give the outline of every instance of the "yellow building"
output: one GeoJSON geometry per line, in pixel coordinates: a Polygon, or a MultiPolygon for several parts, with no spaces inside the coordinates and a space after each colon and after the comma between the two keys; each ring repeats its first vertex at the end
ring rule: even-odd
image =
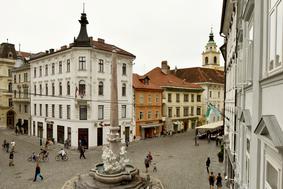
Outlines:
{"type": "Polygon", "coordinates": [[[14,128],[14,117],[15,113],[13,109],[12,96],[12,72],[11,72],[15,64],[17,56],[16,53],[15,48],[13,44],[6,43],[2,43],[0,46],[0,127],[5,127],[14,128]]]}

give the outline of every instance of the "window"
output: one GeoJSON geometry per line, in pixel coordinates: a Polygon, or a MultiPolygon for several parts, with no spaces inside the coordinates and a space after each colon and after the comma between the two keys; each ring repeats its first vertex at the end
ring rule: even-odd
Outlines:
{"type": "Polygon", "coordinates": [[[176,93],[176,102],[180,102],[180,94],[178,93],[176,93]]]}
{"type": "Polygon", "coordinates": [[[184,106],[183,111],[184,116],[189,116],[189,107],[185,107],[184,106]]]}
{"type": "Polygon", "coordinates": [[[126,75],[126,65],[127,64],[123,63],[122,68],[122,75],[126,75]]]}
{"type": "Polygon", "coordinates": [[[209,91],[209,97],[212,98],[212,91],[209,91]]]}
{"type": "Polygon", "coordinates": [[[144,103],[144,98],[143,94],[140,94],[139,97],[139,103],[142,104],[144,103]]]}
{"type": "Polygon", "coordinates": [[[59,105],[59,118],[62,118],[62,105],[59,105]]]}
{"type": "Polygon", "coordinates": [[[220,98],[220,92],[218,92],[218,98],[220,98]]]}
{"type": "Polygon", "coordinates": [[[13,103],[12,98],[9,98],[8,103],[9,107],[12,107],[13,105],[13,103]]]}
{"type": "Polygon", "coordinates": [[[283,33],[282,29],[283,25],[283,5],[282,1],[276,0],[278,1],[272,0],[270,0],[269,15],[269,33],[269,60],[268,71],[272,71],[278,69],[276,68],[282,67],[282,43],[283,38],[282,37],[283,33]]]}
{"type": "Polygon", "coordinates": [[[172,108],[170,107],[168,107],[168,117],[171,118],[172,116],[172,108]]]}
{"type": "Polygon", "coordinates": [[[208,64],[208,57],[205,57],[205,64],[208,64]]]}
{"type": "Polygon", "coordinates": [[[14,83],[16,83],[16,75],[14,75],[14,83]]]}
{"type": "Polygon", "coordinates": [[[278,172],[274,166],[268,161],[266,161],[266,185],[270,186],[265,188],[275,189],[279,189],[278,182],[278,172]]]}
{"type": "Polygon", "coordinates": [[[26,88],[23,88],[24,92],[24,98],[28,98],[28,87],[24,87],[26,88]]]}
{"type": "Polygon", "coordinates": [[[197,95],[197,102],[201,102],[201,95],[197,95]]]}
{"type": "Polygon", "coordinates": [[[24,82],[27,82],[28,80],[28,73],[24,73],[24,82]]]}
{"type": "Polygon", "coordinates": [[[19,104],[19,111],[21,114],[21,104],[19,104]]]}
{"type": "Polygon", "coordinates": [[[126,118],[126,105],[122,105],[122,118],[126,118]]]}
{"type": "Polygon", "coordinates": [[[99,72],[103,73],[104,71],[104,61],[101,59],[99,59],[99,72]]]}
{"type": "Polygon", "coordinates": [[[148,95],[148,103],[151,104],[152,104],[152,99],[151,95],[148,95]]]}
{"type": "Polygon", "coordinates": [[[98,120],[103,120],[104,118],[104,105],[98,105],[98,120]]]}
{"type": "Polygon", "coordinates": [[[214,56],[214,64],[217,64],[217,58],[218,57],[214,56]]]}
{"type": "Polygon", "coordinates": [[[147,115],[148,119],[151,119],[151,111],[148,111],[148,117],[147,115]]]}
{"type": "Polygon", "coordinates": [[[48,104],[45,104],[45,116],[48,117],[48,104]]]}
{"type": "Polygon", "coordinates": [[[67,95],[70,95],[70,81],[67,81],[67,95]]]}
{"type": "Polygon", "coordinates": [[[176,117],[180,117],[180,107],[176,107],[176,117]]]}
{"type": "Polygon", "coordinates": [[[194,102],[194,94],[191,94],[191,102],[194,102]]]}
{"type": "Polygon", "coordinates": [[[184,94],[184,102],[188,102],[189,100],[189,95],[188,94],[184,94]]]}
{"type": "Polygon", "coordinates": [[[201,107],[197,107],[197,115],[201,115],[201,107]]]}
{"type": "Polygon", "coordinates": [[[36,85],[34,85],[34,95],[35,97],[37,93],[36,90],[36,85]]]}
{"type": "Polygon", "coordinates": [[[70,119],[71,107],[70,105],[67,105],[67,119],[70,119]]]}
{"type": "Polygon", "coordinates": [[[52,83],[52,96],[55,96],[55,85],[56,84],[52,83]]]}
{"type": "Polygon", "coordinates": [[[126,96],[126,84],[124,82],[122,85],[122,96],[126,96]]]}
{"type": "Polygon", "coordinates": [[[170,93],[168,93],[168,102],[172,102],[172,94],[170,93]]]}
{"type": "Polygon", "coordinates": [[[55,117],[55,106],[56,105],[52,104],[52,117],[55,117]]]}
{"type": "Polygon", "coordinates": [[[160,114],[159,116],[159,111],[156,111],[155,117],[158,118],[159,118],[160,114]]]}
{"type": "Polygon", "coordinates": [[[67,72],[70,72],[70,59],[67,59],[67,72]]]}
{"type": "Polygon", "coordinates": [[[86,57],[82,56],[80,56],[79,59],[79,70],[86,70],[86,57]]]}
{"type": "Polygon", "coordinates": [[[52,63],[52,75],[56,74],[55,73],[55,63],[52,63]]]}
{"type": "Polygon", "coordinates": [[[36,110],[36,107],[37,109],[36,104],[34,104],[34,114],[35,116],[37,111],[36,110]]]}
{"type": "Polygon", "coordinates": [[[192,105],[191,110],[191,115],[194,115],[194,107],[192,105]]]}
{"type": "Polygon", "coordinates": [[[42,66],[40,66],[39,69],[39,77],[42,77],[42,66]]]}
{"type": "Polygon", "coordinates": [[[101,81],[99,82],[98,95],[103,95],[103,87],[104,89],[103,82],[101,81]]]}
{"type": "Polygon", "coordinates": [[[16,98],[17,92],[18,91],[14,90],[14,98],[16,98]]]}
{"type": "Polygon", "coordinates": [[[40,110],[39,113],[40,111],[39,115],[42,116],[42,104],[40,104],[39,107],[40,110]]]}
{"type": "Polygon", "coordinates": [[[139,115],[140,120],[142,120],[144,116],[143,117],[143,112],[140,112],[140,117],[139,115]]]}
{"type": "Polygon", "coordinates": [[[18,75],[19,83],[21,83],[21,74],[18,75]]]}
{"type": "Polygon", "coordinates": [[[157,93],[156,98],[156,103],[159,103],[159,95],[157,93]]]}
{"type": "Polygon", "coordinates": [[[47,97],[48,95],[48,83],[46,83],[45,86],[45,91],[47,97]]]}
{"type": "Polygon", "coordinates": [[[24,113],[28,113],[28,106],[26,105],[24,105],[24,113]]]}
{"type": "Polygon", "coordinates": [[[36,78],[36,66],[34,69],[34,78],[36,78]]]}
{"type": "Polygon", "coordinates": [[[62,93],[62,82],[59,82],[59,94],[61,97],[62,93]]]}
{"type": "Polygon", "coordinates": [[[59,61],[59,74],[63,73],[62,72],[62,61],[59,61]]]}
{"type": "Polygon", "coordinates": [[[8,92],[11,93],[12,93],[12,84],[13,83],[9,82],[8,87],[8,92]]]}
{"type": "Polygon", "coordinates": [[[40,96],[42,96],[42,84],[40,84],[39,87],[40,96]]]}
{"type": "Polygon", "coordinates": [[[48,65],[45,65],[45,76],[48,76],[48,65]]]}
{"type": "Polygon", "coordinates": [[[8,76],[11,77],[12,77],[12,74],[11,69],[8,69],[8,76]]]}

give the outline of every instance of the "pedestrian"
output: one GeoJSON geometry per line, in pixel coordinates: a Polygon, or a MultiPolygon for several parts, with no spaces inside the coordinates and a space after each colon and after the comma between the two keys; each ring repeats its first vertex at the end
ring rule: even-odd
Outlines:
{"type": "Polygon", "coordinates": [[[151,163],[153,159],[153,158],[150,151],[149,151],[147,156],[149,161],[149,164],[151,164],[151,163]]]}
{"type": "Polygon", "coordinates": [[[221,173],[218,173],[218,176],[216,178],[216,183],[217,189],[221,189],[222,187],[222,180],[221,173]]]}
{"type": "Polygon", "coordinates": [[[42,138],[41,136],[40,138],[40,147],[41,147],[43,143],[42,138]]]}
{"type": "Polygon", "coordinates": [[[11,151],[9,157],[9,161],[10,159],[9,163],[9,167],[12,166],[14,166],[14,160],[13,162],[14,156],[14,151],[11,151]]]}
{"type": "Polygon", "coordinates": [[[216,146],[218,146],[218,137],[216,137],[216,146]]]}
{"type": "Polygon", "coordinates": [[[206,163],[207,172],[209,175],[209,167],[211,162],[209,157],[208,156],[206,163]]]}
{"type": "Polygon", "coordinates": [[[16,144],[14,140],[12,140],[11,143],[11,151],[15,152],[13,151],[15,151],[15,146],[16,144]]]}
{"type": "Polygon", "coordinates": [[[6,144],[6,152],[9,153],[9,145],[10,145],[8,141],[6,144]]]}
{"type": "Polygon", "coordinates": [[[7,144],[6,139],[4,139],[3,144],[2,146],[5,151],[6,149],[6,142],[7,144]]]}
{"type": "Polygon", "coordinates": [[[212,171],[208,178],[210,187],[210,189],[214,189],[215,177],[213,174],[213,173],[212,171]]]}
{"type": "Polygon", "coordinates": [[[85,160],[86,158],[84,154],[85,150],[83,146],[81,146],[79,147],[80,153],[80,159],[83,157],[85,160]]]}
{"type": "Polygon", "coordinates": [[[199,146],[198,141],[198,129],[195,129],[195,146],[199,146]]]}
{"type": "Polygon", "coordinates": [[[149,164],[149,157],[147,155],[144,161],[145,166],[146,170],[146,174],[148,172],[149,164]]]}
{"type": "Polygon", "coordinates": [[[38,176],[42,179],[40,180],[43,180],[43,175],[42,177],[40,167],[38,162],[36,163],[35,176],[33,181],[34,183],[37,179],[37,175],[38,176]]]}
{"type": "Polygon", "coordinates": [[[207,131],[207,135],[208,143],[210,143],[211,137],[211,132],[209,131],[207,131]]]}

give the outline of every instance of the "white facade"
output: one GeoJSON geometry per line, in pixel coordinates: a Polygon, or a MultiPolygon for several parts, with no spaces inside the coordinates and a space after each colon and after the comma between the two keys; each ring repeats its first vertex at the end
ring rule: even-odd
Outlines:
{"type": "Polygon", "coordinates": [[[283,142],[283,116],[282,112],[283,102],[283,65],[282,61],[283,53],[283,0],[260,0],[256,1],[248,0],[242,0],[232,4],[232,2],[224,0],[222,16],[221,33],[225,35],[226,39],[226,87],[225,110],[225,134],[226,170],[230,181],[234,182],[229,188],[258,189],[283,189],[283,177],[282,173],[283,165],[283,156],[282,152],[283,142]]]}

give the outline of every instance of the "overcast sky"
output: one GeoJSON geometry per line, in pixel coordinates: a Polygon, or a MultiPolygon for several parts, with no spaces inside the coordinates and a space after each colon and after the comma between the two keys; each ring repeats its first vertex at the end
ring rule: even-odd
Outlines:
{"type": "Polygon", "coordinates": [[[218,46],[221,46],[223,40],[219,35],[222,5],[222,0],[47,0],[2,0],[0,12],[0,42],[6,42],[7,38],[10,43],[14,43],[18,51],[20,42],[22,51],[34,52],[44,51],[51,48],[57,49],[64,45],[71,43],[74,37],[77,37],[80,27],[78,20],[82,11],[84,2],[89,23],[88,28],[88,34],[95,39],[102,38],[108,43],[113,44],[136,55],[134,70],[135,73],[143,74],[160,65],[162,60],[167,60],[172,69],[176,66],[179,68],[188,67],[201,66],[201,54],[208,39],[210,28],[213,27],[216,42],[218,46]]]}

